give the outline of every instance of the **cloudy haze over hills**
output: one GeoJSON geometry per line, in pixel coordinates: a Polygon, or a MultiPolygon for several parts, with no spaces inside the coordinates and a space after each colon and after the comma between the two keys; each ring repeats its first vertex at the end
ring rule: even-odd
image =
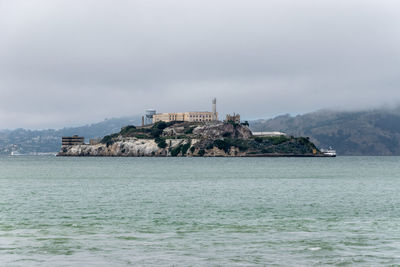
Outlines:
{"type": "Polygon", "coordinates": [[[40,1],[0,0],[0,128],[57,128],[88,123],[106,118],[139,114],[146,108],[155,108],[160,111],[209,110],[212,96],[218,97],[220,113],[238,112],[248,119],[265,118],[284,113],[303,113],[323,108],[355,109],[398,103],[400,98],[400,47],[400,30],[399,1],[338,0],[316,1],[303,0],[249,1],[216,0],[170,1],[104,1],[100,0],[76,1],[40,1]]]}

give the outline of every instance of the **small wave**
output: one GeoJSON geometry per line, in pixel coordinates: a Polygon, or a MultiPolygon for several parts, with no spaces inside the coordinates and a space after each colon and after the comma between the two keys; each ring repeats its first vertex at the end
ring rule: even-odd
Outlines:
{"type": "Polygon", "coordinates": [[[308,248],[308,250],[312,251],[316,251],[321,250],[321,247],[310,247],[312,248],[308,248]]]}

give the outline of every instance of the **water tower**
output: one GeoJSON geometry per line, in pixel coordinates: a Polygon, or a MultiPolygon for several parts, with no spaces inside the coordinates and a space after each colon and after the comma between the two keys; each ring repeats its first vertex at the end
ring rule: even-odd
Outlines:
{"type": "Polygon", "coordinates": [[[153,117],[156,113],[156,110],[154,109],[146,109],[145,112],[146,125],[151,124],[153,121],[153,117]]]}

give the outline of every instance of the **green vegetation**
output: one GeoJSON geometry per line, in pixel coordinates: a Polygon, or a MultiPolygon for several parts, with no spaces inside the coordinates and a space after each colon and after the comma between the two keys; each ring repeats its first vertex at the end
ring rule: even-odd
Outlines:
{"type": "Polygon", "coordinates": [[[243,152],[243,151],[247,151],[252,145],[250,144],[252,143],[247,140],[237,139],[226,139],[226,141],[228,141],[230,145],[231,146],[239,148],[239,150],[243,152]]]}
{"type": "Polygon", "coordinates": [[[124,127],[123,127],[120,132],[120,135],[126,136],[130,136],[131,134],[136,132],[136,127],[132,125],[124,127]]]}
{"type": "Polygon", "coordinates": [[[171,150],[171,156],[175,157],[181,152],[182,146],[183,145],[180,145],[176,147],[171,150]]]}
{"type": "Polygon", "coordinates": [[[200,149],[198,153],[198,155],[202,157],[203,155],[204,157],[205,151],[204,149],[200,149]]]}
{"type": "MultiPolygon", "coordinates": [[[[132,137],[140,139],[154,139],[157,144],[159,148],[166,148],[167,144],[166,139],[191,139],[193,131],[197,124],[190,123],[174,122],[170,122],[168,123],[161,121],[154,124],[150,127],[136,127],[132,125],[122,127],[120,132],[110,135],[104,137],[101,142],[107,144],[108,146],[114,143],[114,139],[119,136],[126,137],[132,137]],[[176,124],[181,128],[178,135],[174,136],[166,136],[162,137],[162,134],[165,128],[169,127],[176,124]]],[[[188,148],[184,151],[187,153],[188,148]]]]}
{"type": "Polygon", "coordinates": [[[215,140],[213,144],[213,145],[218,148],[225,151],[227,153],[228,153],[231,147],[235,147],[239,148],[240,151],[247,151],[251,146],[251,142],[248,140],[238,139],[230,138],[226,138],[222,140],[215,140]]]}
{"type": "Polygon", "coordinates": [[[213,143],[208,143],[205,147],[205,149],[213,149],[214,145],[213,143]]]}
{"type": "Polygon", "coordinates": [[[162,133],[163,130],[162,129],[154,128],[154,126],[151,130],[151,137],[155,138],[159,137],[162,133]]]}
{"type": "Polygon", "coordinates": [[[191,146],[191,142],[189,139],[189,142],[185,144],[181,144],[176,147],[172,149],[171,149],[170,153],[171,151],[171,156],[175,157],[179,155],[179,153],[182,153],[182,156],[185,156],[188,150],[191,146]]]}
{"type": "Polygon", "coordinates": [[[307,138],[303,137],[295,138],[292,136],[289,137],[285,136],[280,136],[278,137],[254,137],[254,141],[249,143],[250,146],[249,149],[254,151],[258,150],[265,154],[273,153],[286,154],[294,154],[298,155],[303,154],[313,154],[313,150],[315,149],[318,151],[314,144],[307,138]]]}
{"type": "Polygon", "coordinates": [[[254,140],[258,143],[262,143],[263,142],[263,138],[259,137],[255,137],[254,140]]]}
{"type": "Polygon", "coordinates": [[[141,127],[129,126],[123,127],[119,133],[105,136],[102,141],[108,146],[113,144],[118,136],[127,137],[132,137],[148,139],[154,139],[160,149],[169,148],[170,155],[174,157],[187,155],[189,150],[192,154],[198,149],[197,156],[204,156],[207,152],[215,147],[223,151],[229,155],[231,148],[235,148],[235,153],[242,152],[255,155],[260,154],[290,154],[294,155],[311,154],[316,147],[309,139],[304,137],[296,138],[292,136],[288,137],[284,135],[271,137],[255,137],[247,139],[237,138],[238,133],[235,131],[243,125],[230,122],[236,128],[234,132],[228,131],[220,133],[220,138],[216,139],[206,138],[201,138],[199,142],[192,146],[192,138],[200,138],[192,135],[193,130],[196,126],[190,123],[173,122],[169,123],[163,122],[159,122],[149,127],[141,127]],[[171,149],[171,139],[185,139],[188,141],[184,144],[181,144],[171,149]],[[175,124],[173,129],[169,130],[165,136],[163,136],[163,130],[175,124]]]}
{"type": "Polygon", "coordinates": [[[275,137],[269,137],[270,141],[271,140],[273,145],[278,145],[288,141],[289,140],[286,136],[282,135],[281,136],[275,137]]]}
{"type": "Polygon", "coordinates": [[[214,146],[215,146],[219,149],[224,150],[226,154],[228,152],[230,148],[230,144],[224,140],[215,140],[214,142],[214,146]]]}
{"type": "Polygon", "coordinates": [[[167,147],[167,143],[166,143],[165,139],[158,137],[156,139],[155,137],[155,142],[156,142],[159,148],[165,148],[167,147]]]}
{"type": "Polygon", "coordinates": [[[160,136],[165,128],[166,128],[174,124],[174,122],[167,123],[163,121],[162,121],[155,123],[152,127],[150,133],[152,138],[156,138],[160,136]]]}
{"type": "Polygon", "coordinates": [[[139,139],[146,139],[149,137],[145,134],[139,133],[137,133],[133,136],[139,139]]]}
{"type": "Polygon", "coordinates": [[[191,140],[189,140],[189,142],[183,145],[181,150],[182,152],[183,157],[187,152],[191,145],[191,140]]]}
{"type": "Polygon", "coordinates": [[[161,130],[166,128],[170,125],[172,125],[171,123],[167,123],[163,121],[158,121],[160,122],[155,123],[152,128],[156,128],[161,129],[161,130]]]}
{"type": "Polygon", "coordinates": [[[102,140],[101,139],[101,143],[107,144],[106,145],[107,147],[113,144],[114,142],[114,138],[118,137],[119,134],[118,133],[114,133],[114,134],[104,136],[102,140]]]}

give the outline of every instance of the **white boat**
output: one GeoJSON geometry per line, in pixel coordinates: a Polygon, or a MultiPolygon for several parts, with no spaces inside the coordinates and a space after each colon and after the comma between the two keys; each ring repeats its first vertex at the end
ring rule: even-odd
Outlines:
{"type": "Polygon", "coordinates": [[[330,147],[329,149],[322,149],[320,150],[323,154],[327,156],[336,157],[337,153],[336,155],[336,150],[335,150],[330,147]]]}

